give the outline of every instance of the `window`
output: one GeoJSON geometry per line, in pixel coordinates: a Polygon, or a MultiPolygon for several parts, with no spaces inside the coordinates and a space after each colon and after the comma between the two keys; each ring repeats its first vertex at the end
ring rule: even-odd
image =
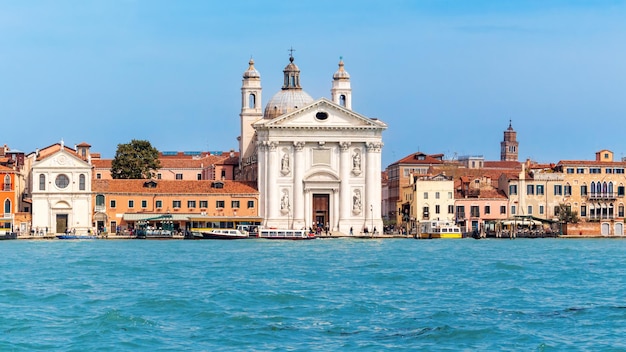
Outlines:
{"type": "Polygon", "coordinates": [[[618,217],[620,217],[620,218],[624,217],[624,205],[619,205],[618,208],[618,217]]]}
{"type": "Polygon", "coordinates": [[[601,172],[601,168],[590,168],[589,171],[590,174],[600,174],[601,172]]]}
{"type": "Polygon", "coordinates": [[[472,217],[479,217],[480,215],[479,210],[479,206],[471,206],[470,210],[471,216],[472,217]]]}
{"type": "Polygon", "coordinates": [[[585,205],[581,205],[580,209],[580,213],[581,217],[586,217],[587,215],[587,206],[585,205]]]}
{"type": "Polygon", "coordinates": [[[158,180],[162,179],[162,174],[161,173],[157,173],[157,179],[160,179],[158,180]]]}
{"type": "Polygon", "coordinates": [[[254,202],[255,201],[251,200],[247,202],[247,207],[250,208],[254,208],[254,202]]]}
{"type": "Polygon", "coordinates": [[[428,218],[429,216],[429,207],[425,206],[427,207],[423,207],[423,216],[424,218],[428,218]]]}
{"type": "Polygon", "coordinates": [[[181,180],[183,179],[183,175],[182,173],[178,173],[175,175],[175,179],[177,180],[181,180]]]}
{"type": "Polygon", "coordinates": [[[577,168],[576,173],[579,174],[584,174],[585,172],[584,173],[585,169],[583,168],[577,168]]]}
{"type": "Polygon", "coordinates": [[[217,200],[216,203],[216,208],[224,208],[225,204],[226,203],[222,200],[217,200]]]}
{"type": "Polygon", "coordinates": [[[536,194],[539,195],[544,195],[544,185],[536,185],[536,194]]]}
{"type": "Polygon", "coordinates": [[[195,208],[196,206],[196,201],[194,200],[188,200],[187,205],[188,208],[195,208]]]}
{"type": "Polygon", "coordinates": [[[554,215],[557,216],[559,215],[560,211],[560,206],[555,206],[554,209],[554,215]]]}
{"type": "Polygon", "coordinates": [[[134,206],[134,200],[129,200],[128,202],[128,206],[129,208],[133,208],[134,206]]]}
{"type": "Polygon", "coordinates": [[[97,173],[96,175],[96,179],[101,179],[102,177],[101,173],[97,173]]]}
{"type": "Polygon", "coordinates": [[[11,189],[11,179],[9,175],[7,174],[4,179],[4,191],[10,191],[11,189]]]}
{"type": "Polygon", "coordinates": [[[510,185],[509,188],[509,194],[512,195],[516,195],[517,193],[517,185],[510,185]]]}
{"type": "Polygon", "coordinates": [[[618,186],[617,189],[617,195],[620,196],[624,196],[624,186],[618,186]]]}
{"type": "Polygon", "coordinates": [[[567,184],[564,187],[564,195],[567,196],[571,196],[571,187],[572,189],[571,185],[567,184]]]}
{"type": "Polygon", "coordinates": [[[533,213],[533,207],[529,205],[527,208],[527,215],[532,215],[533,213]]]}
{"type": "Polygon", "coordinates": [[[141,207],[143,208],[147,208],[147,200],[142,200],[141,203],[141,207]]]}
{"type": "Polygon", "coordinates": [[[435,199],[440,199],[440,192],[435,192],[435,199]]]}
{"type": "Polygon", "coordinates": [[[85,190],[86,188],[86,178],[84,174],[80,174],[79,177],[79,190],[85,190]]]}
{"type": "Polygon", "coordinates": [[[514,215],[516,214],[516,207],[517,206],[513,205],[511,207],[511,214],[514,215]]]}
{"type": "Polygon", "coordinates": [[[574,168],[567,168],[566,170],[567,174],[573,174],[574,172],[574,168]]]}
{"type": "Polygon", "coordinates": [[[41,174],[40,176],[39,174],[39,189],[40,191],[44,191],[45,189],[46,178],[45,175],[41,174]]]}
{"type": "Polygon", "coordinates": [[[256,99],[255,94],[249,94],[248,99],[248,108],[252,109],[255,108],[256,104],[256,99]]]}
{"type": "Polygon", "coordinates": [[[175,209],[177,209],[181,207],[181,201],[179,200],[173,200],[172,203],[172,207],[175,209]]]}
{"type": "Polygon", "coordinates": [[[116,200],[110,200],[110,206],[111,208],[115,208],[116,206],[116,200]]]}
{"type": "Polygon", "coordinates": [[[96,197],[96,206],[100,206],[100,207],[104,206],[105,202],[105,198],[104,195],[100,194],[99,193],[96,197]]]}
{"type": "Polygon", "coordinates": [[[435,205],[435,212],[436,214],[440,214],[440,205],[435,205]]]}
{"type": "Polygon", "coordinates": [[[448,214],[453,214],[454,210],[454,206],[452,205],[448,205],[448,214]]]}
{"type": "Polygon", "coordinates": [[[613,173],[613,169],[611,168],[606,168],[605,171],[606,174],[611,174],[613,173]]]}
{"type": "Polygon", "coordinates": [[[207,208],[208,206],[208,201],[204,200],[201,200],[199,203],[200,208],[207,208]]]}
{"type": "Polygon", "coordinates": [[[484,208],[484,214],[490,214],[490,206],[488,205],[487,204],[484,208]]]}
{"type": "Polygon", "coordinates": [[[587,185],[581,185],[580,189],[581,195],[582,196],[586,196],[587,194],[587,185]]]}
{"type": "Polygon", "coordinates": [[[528,185],[527,186],[527,195],[534,195],[534,185],[530,184],[528,185]]]}
{"type": "Polygon", "coordinates": [[[500,205],[500,214],[506,214],[506,206],[502,205],[501,207],[500,205]]]}
{"type": "Polygon", "coordinates": [[[463,206],[457,206],[456,209],[457,218],[460,219],[464,219],[465,217],[465,207],[463,206]]]}
{"type": "Polygon", "coordinates": [[[63,189],[67,188],[67,187],[69,184],[69,180],[68,176],[64,175],[65,174],[61,174],[57,176],[55,180],[55,184],[58,188],[63,189]]]}
{"type": "Polygon", "coordinates": [[[226,177],[226,170],[222,169],[221,172],[221,179],[225,179],[226,177]]]}
{"type": "Polygon", "coordinates": [[[197,175],[197,180],[202,180],[202,175],[203,174],[199,173],[197,175]]]}
{"type": "Polygon", "coordinates": [[[541,205],[539,207],[539,214],[542,215],[544,214],[544,207],[545,206],[541,205]]]}
{"type": "Polygon", "coordinates": [[[232,200],[234,201],[231,201],[231,208],[236,209],[240,207],[240,201],[236,200],[232,200]]]}
{"type": "Polygon", "coordinates": [[[624,174],[624,168],[616,168],[614,171],[615,174],[624,174]]]}
{"type": "Polygon", "coordinates": [[[423,197],[423,199],[428,199],[428,192],[424,192],[423,197]]]}
{"type": "Polygon", "coordinates": [[[564,194],[562,192],[562,185],[554,185],[554,195],[560,195],[564,194]]]}
{"type": "Polygon", "coordinates": [[[11,213],[11,201],[8,199],[6,199],[4,205],[4,213],[7,214],[11,213]]]}
{"type": "Polygon", "coordinates": [[[161,200],[157,200],[155,203],[155,207],[158,208],[162,208],[162,202],[161,200]]]}
{"type": "Polygon", "coordinates": [[[452,199],[453,197],[453,193],[452,192],[448,192],[448,199],[452,199]]]}

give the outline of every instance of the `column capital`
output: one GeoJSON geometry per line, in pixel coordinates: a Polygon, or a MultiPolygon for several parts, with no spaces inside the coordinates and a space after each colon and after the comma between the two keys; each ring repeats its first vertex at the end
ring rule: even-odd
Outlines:
{"type": "Polygon", "coordinates": [[[294,141],[293,144],[296,151],[301,151],[303,148],[305,144],[305,142],[299,141],[294,141]]]}
{"type": "Polygon", "coordinates": [[[382,142],[370,142],[366,143],[366,148],[368,152],[381,152],[381,151],[383,144],[382,142]]]}
{"type": "Polygon", "coordinates": [[[340,149],[342,151],[347,151],[349,148],[351,144],[351,142],[344,141],[339,143],[340,149]]]}

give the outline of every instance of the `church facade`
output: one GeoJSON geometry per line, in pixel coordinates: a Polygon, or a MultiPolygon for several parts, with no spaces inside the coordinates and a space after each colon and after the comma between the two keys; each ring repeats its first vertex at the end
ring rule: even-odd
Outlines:
{"type": "Polygon", "coordinates": [[[314,100],[302,88],[300,82],[300,71],[294,62],[294,57],[290,56],[289,63],[283,71],[284,77],[282,89],[272,97],[262,110],[260,75],[251,60],[243,76],[242,93],[240,149],[241,179],[257,181],[259,193],[259,214],[263,219],[263,227],[298,229],[321,225],[330,231],[356,235],[364,231],[382,230],[383,226],[381,215],[381,163],[382,133],[387,127],[384,122],[358,114],[352,110],[352,94],[349,76],[341,59],[338,70],[333,75],[331,99],[321,98],[314,100]]]}

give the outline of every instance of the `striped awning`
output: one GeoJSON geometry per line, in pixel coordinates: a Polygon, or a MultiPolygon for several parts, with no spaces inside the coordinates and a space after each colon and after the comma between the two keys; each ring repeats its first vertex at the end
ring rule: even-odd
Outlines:
{"type": "MultiPolygon", "coordinates": [[[[178,221],[189,221],[189,218],[194,214],[182,214],[178,213],[174,214],[152,213],[125,213],[122,218],[127,221],[139,221],[144,220],[151,219],[163,216],[164,217],[168,215],[172,217],[167,220],[178,221]]],[[[159,219],[154,219],[157,220],[159,219]]]]}

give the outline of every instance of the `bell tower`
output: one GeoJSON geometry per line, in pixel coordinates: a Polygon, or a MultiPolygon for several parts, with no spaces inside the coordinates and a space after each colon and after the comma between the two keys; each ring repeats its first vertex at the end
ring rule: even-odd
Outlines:
{"type": "Polygon", "coordinates": [[[516,139],[516,131],[512,128],[511,119],[509,124],[508,129],[504,131],[504,139],[501,143],[501,161],[518,161],[518,142],[516,139]]]}
{"type": "Polygon", "coordinates": [[[341,56],[338,66],[339,66],[338,70],[334,73],[331,91],[331,98],[333,102],[346,108],[352,111],[351,102],[351,91],[350,76],[344,68],[344,64],[341,56]]]}
{"type": "Polygon", "coordinates": [[[241,133],[239,137],[240,165],[243,180],[251,180],[255,177],[248,171],[252,170],[249,166],[256,163],[255,148],[254,137],[255,139],[254,130],[252,124],[263,117],[261,94],[262,92],[261,81],[259,72],[254,68],[254,60],[250,59],[248,69],[244,72],[243,76],[241,92],[242,94],[240,120],[241,120],[241,133]]]}

